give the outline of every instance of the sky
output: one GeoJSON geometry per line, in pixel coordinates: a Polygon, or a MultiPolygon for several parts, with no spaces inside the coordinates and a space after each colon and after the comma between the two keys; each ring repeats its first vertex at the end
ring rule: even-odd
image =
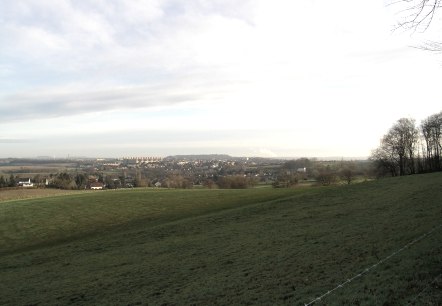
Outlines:
{"type": "Polygon", "coordinates": [[[229,154],[235,156],[289,157],[367,157],[379,144],[379,140],[398,119],[409,116],[418,123],[425,118],[442,110],[440,83],[442,56],[416,48],[425,40],[441,40],[438,14],[426,31],[393,30],[403,16],[403,7],[376,0],[130,0],[0,0],[0,157],[72,156],[106,157],[141,156],[164,156],[180,154],[229,154]]]}

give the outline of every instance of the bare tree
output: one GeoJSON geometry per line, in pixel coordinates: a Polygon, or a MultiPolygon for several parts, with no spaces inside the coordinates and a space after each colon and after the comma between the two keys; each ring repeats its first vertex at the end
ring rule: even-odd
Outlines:
{"type": "MultiPolygon", "coordinates": [[[[402,6],[401,13],[401,19],[395,29],[401,28],[415,32],[424,32],[428,29],[435,18],[438,10],[442,5],[441,0],[391,0],[390,5],[402,6]]],[[[442,42],[429,40],[425,42],[420,46],[418,48],[430,51],[442,52],[442,42]]]]}
{"type": "Polygon", "coordinates": [[[349,184],[353,181],[355,174],[354,168],[349,166],[346,166],[340,170],[340,176],[342,180],[343,180],[349,184]]]}
{"type": "Polygon", "coordinates": [[[380,147],[374,151],[373,150],[371,158],[378,166],[389,170],[394,177],[397,173],[400,175],[413,174],[416,172],[415,167],[416,149],[418,141],[418,131],[415,125],[415,119],[403,118],[398,120],[384,137],[382,138],[380,147]]]}
{"type": "Polygon", "coordinates": [[[416,151],[418,147],[419,133],[418,129],[416,128],[416,124],[414,119],[403,118],[398,121],[397,127],[402,134],[406,152],[405,156],[406,160],[405,160],[407,168],[406,171],[410,174],[416,174],[416,151]]]}
{"type": "Polygon", "coordinates": [[[396,160],[395,155],[391,147],[388,146],[382,139],[381,144],[377,149],[373,150],[371,154],[370,159],[375,165],[377,171],[376,176],[383,176],[388,173],[392,176],[398,176],[398,169],[397,165],[398,163],[396,160]]]}
{"type": "Polygon", "coordinates": [[[422,133],[425,143],[425,147],[426,171],[435,171],[442,170],[441,153],[442,155],[442,112],[430,116],[421,122],[421,129],[422,133]]]}

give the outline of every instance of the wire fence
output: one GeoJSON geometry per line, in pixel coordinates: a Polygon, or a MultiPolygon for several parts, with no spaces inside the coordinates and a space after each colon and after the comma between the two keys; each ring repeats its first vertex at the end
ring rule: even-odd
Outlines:
{"type": "Polygon", "coordinates": [[[423,289],[412,299],[409,301],[408,305],[410,305],[416,301],[424,292],[432,286],[432,284],[436,282],[442,275],[442,273],[441,273],[435,278],[423,289]]]}
{"type": "MultiPolygon", "coordinates": [[[[342,288],[356,279],[361,277],[393,257],[411,246],[416,243],[422,240],[437,230],[442,227],[442,223],[431,230],[424,234],[416,238],[399,249],[395,251],[386,257],[380,260],[376,263],[366,268],[361,272],[356,274],[342,283],[331,289],[307,303],[303,305],[308,306],[320,301],[324,298],[340,288],[342,288]]],[[[436,278],[429,286],[438,279],[436,278]]]]}

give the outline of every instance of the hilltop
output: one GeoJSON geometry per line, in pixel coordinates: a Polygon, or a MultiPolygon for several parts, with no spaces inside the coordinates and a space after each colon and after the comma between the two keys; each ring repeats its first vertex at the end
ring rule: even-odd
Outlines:
{"type": "Polygon", "coordinates": [[[304,305],[349,279],[353,280],[326,296],[318,303],[346,305],[363,304],[437,304],[441,297],[439,288],[442,256],[441,212],[442,186],[442,172],[381,180],[346,186],[278,190],[272,189],[224,190],[156,190],[113,191],[62,197],[1,203],[0,227],[2,247],[9,245],[11,250],[0,257],[0,277],[9,281],[0,283],[0,304],[64,304],[75,303],[85,305],[108,304],[198,304],[271,304],[304,305]],[[355,278],[360,273],[373,266],[367,273],[355,278]],[[57,218],[64,219],[57,226],[57,218]],[[41,239],[38,244],[29,243],[41,239]],[[73,235],[78,230],[83,234],[73,235]]]}

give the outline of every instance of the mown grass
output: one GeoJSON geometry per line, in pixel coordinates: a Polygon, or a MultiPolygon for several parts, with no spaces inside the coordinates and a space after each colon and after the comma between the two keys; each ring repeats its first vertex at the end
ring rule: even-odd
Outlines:
{"type": "Polygon", "coordinates": [[[201,214],[211,213],[229,208],[277,199],[308,192],[306,189],[281,189],[277,190],[268,188],[257,190],[253,189],[241,190],[183,190],[161,189],[112,190],[84,193],[68,194],[62,198],[58,197],[47,197],[43,199],[35,199],[0,203],[0,254],[41,244],[48,244],[80,237],[105,230],[111,227],[137,222],[141,224],[150,226],[201,214]]]}
{"type": "MultiPolygon", "coordinates": [[[[96,224],[94,235],[73,238],[69,231],[63,230],[69,239],[61,244],[53,240],[52,245],[39,244],[26,251],[20,251],[20,240],[30,248],[28,240],[15,238],[11,252],[0,257],[0,278],[7,281],[0,282],[0,304],[10,305],[31,304],[43,305],[60,304],[104,305],[160,305],[164,304],[229,305],[234,304],[303,305],[393,253],[411,241],[441,224],[442,210],[442,173],[391,179],[349,186],[311,189],[294,194],[288,199],[286,194],[270,197],[265,193],[251,197],[261,190],[237,191],[169,191],[147,194],[159,200],[146,204],[146,191],[123,194],[104,193],[54,199],[50,205],[45,201],[27,201],[11,203],[20,213],[9,207],[5,215],[25,215],[32,219],[41,220],[38,210],[56,210],[54,218],[60,215],[69,216],[74,207],[99,213],[105,221],[108,206],[115,210],[110,216],[125,210],[114,208],[125,204],[134,210],[112,224],[96,224]],[[155,214],[148,213],[150,204],[155,214]],[[133,221],[137,211],[140,216],[133,221]]],[[[442,271],[442,232],[439,226],[432,234],[410,246],[369,272],[329,295],[316,304],[335,305],[437,305],[441,300],[441,291],[437,277],[442,271]]],[[[69,228],[75,229],[75,224],[95,224],[84,216],[72,222],[69,228]]],[[[0,225],[7,235],[14,237],[20,235],[8,233],[15,228],[10,225],[0,225]]],[[[37,223],[45,230],[50,227],[45,222],[37,223]]],[[[17,221],[7,218],[2,221],[7,224],[17,221]]]]}

